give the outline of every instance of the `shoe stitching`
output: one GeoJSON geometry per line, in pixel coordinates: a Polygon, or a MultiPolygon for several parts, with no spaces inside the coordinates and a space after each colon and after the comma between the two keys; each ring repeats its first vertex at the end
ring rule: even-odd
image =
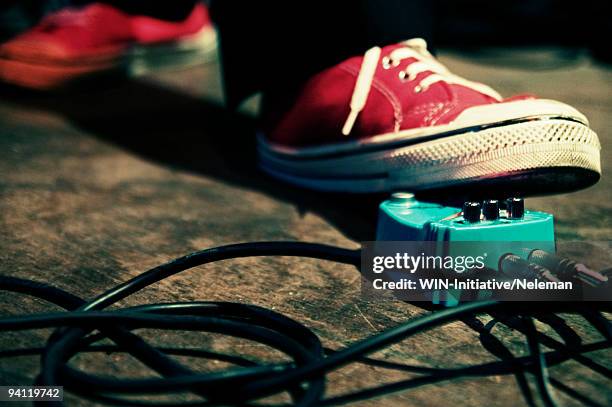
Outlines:
{"type": "Polygon", "coordinates": [[[433,108],[431,110],[424,118],[422,122],[422,124],[426,126],[430,126],[433,119],[441,110],[447,106],[449,102],[443,102],[445,103],[440,103],[438,104],[433,108]]]}
{"type": "MultiPolygon", "coordinates": [[[[406,115],[417,115],[421,114],[426,113],[430,116],[443,107],[445,103],[437,102],[430,102],[428,103],[422,104],[408,110],[406,115]]],[[[427,117],[425,117],[421,120],[421,124],[426,124],[427,120],[427,117]]]]}
{"type": "Polygon", "coordinates": [[[442,102],[429,102],[429,103],[417,105],[416,107],[409,109],[407,113],[410,114],[417,114],[426,112],[429,113],[434,109],[441,109],[442,102]]]}
{"type": "Polygon", "coordinates": [[[446,87],[447,93],[449,93],[451,97],[451,101],[447,102],[448,107],[440,114],[434,120],[432,116],[432,119],[430,125],[434,125],[435,124],[447,113],[452,109],[458,105],[458,101],[457,94],[453,88],[452,86],[447,85],[446,87]]]}
{"type": "Polygon", "coordinates": [[[453,101],[445,103],[444,105],[446,106],[439,114],[435,115],[435,119],[433,114],[431,117],[429,123],[429,125],[433,125],[437,124],[440,119],[451,110],[456,107],[457,103],[457,99],[453,99],[453,101]]]}

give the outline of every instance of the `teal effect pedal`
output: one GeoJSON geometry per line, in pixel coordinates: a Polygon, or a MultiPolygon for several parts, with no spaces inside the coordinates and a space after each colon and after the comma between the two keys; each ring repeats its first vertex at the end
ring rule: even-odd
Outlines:
{"type": "Polygon", "coordinates": [[[395,193],[391,198],[380,205],[377,229],[377,241],[416,241],[439,242],[441,247],[452,250],[454,242],[472,242],[474,248],[486,248],[486,266],[497,271],[499,258],[510,251],[526,259],[532,249],[539,249],[555,253],[553,216],[547,213],[524,210],[523,199],[512,198],[503,203],[493,200],[482,202],[466,202],[463,208],[449,207],[433,203],[418,201],[411,193],[395,193]]]}
{"type": "MultiPolygon", "coordinates": [[[[517,198],[509,199],[500,204],[496,199],[482,202],[465,202],[462,208],[444,206],[436,203],[418,201],[412,193],[394,193],[391,198],[380,205],[379,210],[376,241],[381,243],[386,242],[422,242],[418,245],[405,244],[406,247],[420,247],[414,254],[457,257],[471,256],[482,259],[486,269],[498,273],[500,258],[510,253],[527,260],[532,250],[539,249],[554,254],[555,248],[553,216],[547,213],[524,210],[524,200],[517,198]]],[[[448,289],[425,291],[425,298],[434,303],[450,307],[455,306],[462,301],[462,290],[448,289]]],[[[477,297],[481,299],[487,299],[492,293],[482,290],[477,297]]]]}

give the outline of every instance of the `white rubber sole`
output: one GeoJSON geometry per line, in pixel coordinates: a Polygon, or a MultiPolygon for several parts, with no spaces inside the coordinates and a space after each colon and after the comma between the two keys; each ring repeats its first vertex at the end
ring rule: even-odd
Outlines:
{"type": "MultiPolygon", "coordinates": [[[[352,149],[343,148],[334,153],[328,148],[318,153],[313,149],[304,151],[287,149],[267,143],[264,137],[259,137],[258,146],[261,168],[268,173],[293,184],[317,190],[364,193],[381,192],[397,190],[420,191],[474,183],[480,180],[507,180],[518,174],[526,173],[535,174],[553,169],[575,169],[577,174],[575,185],[551,185],[551,191],[578,189],[592,184],[601,173],[600,160],[600,145],[597,136],[587,125],[573,119],[549,117],[532,117],[480,126],[454,130],[439,134],[430,134],[424,137],[393,138],[389,141],[356,145],[352,149]],[[582,186],[580,178],[584,173],[594,173],[582,186]]],[[[516,176],[517,182],[525,182],[525,177],[516,176]]],[[[384,141],[390,137],[378,137],[384,141]]]]}
{"type": "Polygon", "coordinates": [[[138,46],[133,48],[130,52],[127,58],[128,73],[132,76],[136,76],[145,74],[163,69],[173,69],[179,67],[183,68],[208,62],[215,58],[217,47],[217,37],[216,30],[212,27],[208,26],[196,33],[172,42],[156,45],[138,46]]]}

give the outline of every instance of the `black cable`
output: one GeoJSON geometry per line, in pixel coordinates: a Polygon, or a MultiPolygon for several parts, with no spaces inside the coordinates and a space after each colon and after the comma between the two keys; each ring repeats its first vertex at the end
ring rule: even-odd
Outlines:
{"type": "MultiPolygon", "coordinates": [[[[515,357],[507,352],[502,360],[457,369],[423,368],[412,370],[420,377],[324,399],[326,374],[350,363],[365,363],[402,370],[399,366],[372,359],[366,356],[416,334],[456,320],[468,320],[478,313],[504,313],[510,310],[517,315],[524,315],[528,322],[534,310],[517,303],[509,305],[491,301],[469,303],[453,308],[438,310],[357,342],[341,350],[325,352],[318,337],[304,325],[273,311],[247,304],[223,302],[200,302],[153,304],[109,310],[105,308],[154,283],[190,268],[215,261],[251,256],[293,256],[308,257],[359,266],[360,250],[343,249],[319,244],[292,242],[260,242],[224,246],[196,252],[151,269],[89,301],[48,285],[0,275],[0,289],[26,294],[58,305],[70,311],[5,318],[0,320],[0,331],[10,331],[57,327],[44,348],[0,351],[0,357],[41,353],[41,371],[36,383],[40,385],[64,385],[67,390],[99,402],[124,405],[174,405],[167,402],[149,402],[118,397],[131,394],[156,394],[189,391],[203,397],[203,401],[182,403],[185,405],[246,404],[266,396],[287,392],[295,405],[324,405],[341,404],[459,377],[499,374],[513,374],[519,371],[533,372],[536,376],[541,397],[549,406],[551,399],[545,364],[554,365],[594,350],[608,348],[610,340],[585,345],[574,337],[571,344],[556,344],[555,349],[546,353],[539,351],[539,334],[534,326],[522,326],[531,350],[532,357],[515,357]],[[284,363],[264,363],[251,361],[243,357],[223,355],[202,349],[181,350],[152,346],[132,331],[143,328],[194,331],[222,334],[258,342],[285,353],[292,361],[284,363]],[[104,350],[129,353],[162,376],[142,379],[126,379],[93,375],[70,366],[68,361],[78,353],[104,350]],[[198,373],[181,364],[170,355],[180,355],[221,360],[237,366],[220,372],[198,373]],[[95,345],[108,337],[116,345],[95,345]]],[[[584,308],[568,304],[559,304],[554,311],[584,312],[584,308]]],[[[607,319],[596,318],[600,329],[606,329],[607,319]]],[[[575,398],[595,404],[577,392],[575,398]]],[[[555,387],[562,388],[563,384],[554,379],[555,387]]],[[[563,333],[571,328],[563,326],[563,333]]],[[[601,305],[598,309],[610,309],[601,305]]]]}
{"type": "Polygon", "coordinates": [[[537,386],[543,401],[547,407],[555,407],[557,406],[552,393],[548,373],[546,369],[546,362],[542,353],[541,354],[540,345],[538,339],[537,330],[531,317],[524,318],[529,349],[534,362],[534,373],[536,377],[536,384],[537,386]]]}

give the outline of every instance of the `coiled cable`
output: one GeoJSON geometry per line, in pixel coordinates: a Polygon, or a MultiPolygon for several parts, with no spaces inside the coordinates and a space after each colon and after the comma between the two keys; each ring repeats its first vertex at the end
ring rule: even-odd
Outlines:
{"type": "MultiPolygon", "coordinates": [[[[530,318],[535,309],[527,304],[486,301],[467,303],[454,308],[440,309],[359,341],[337,351],[326,351],[317,336],[304,325],[271,310],[252,305],[228,302],[191,302],[150,304],[109,310],[105,308],[150,285],[185,270],[214,261],[253,256],[293,256],[314,258],[360,267],[360,251],[304,242],[255,242],[223,246],[195,252],[151,269],[115,287],[88,301],[49,285],[7,276],[0,276],[0,289],[30,295],[64,307],[68,312],[26,315],[0,319],[0,332],[57,327],[44,347],[31,350],[12,350],[0,352],[0,357],[41,353],[41,370],[35,384],[48,386],[62,385],[69,391],[99,402],[122,405],[191,405],[248,404],[267,396],[287,392],[295,405],[336,405],[382,394],[375,387],[329,398],[325,397],[326,374],[354,362],[391,367],[366,356],[372,353],[417,334],[444,324],[487,312],[510,313],[526,317],[526,335],[531,357],[516,358],[457,369],[421,368],[422,377],[415,379],[415,385],[432,383],[457,377],[515,373],[519,367],[536,375],[540,394],[546,405],[554,405],[546,372],[547,364],[557,364],[584,352],[610,347],[610,339],[591,344],[567,346],[544,354],[539,348],[538,333],[530,318]],[[292,359],[289,363],[260,363],[236,356],[221,355],[205,350],[184,350],[152,346],[132,331],[140,328],[209,332],[251,340],[281,351],[292,359]],[[120,379],[89,374],[69,365],[70,359],[80,352],[106,351],[126,352],[162,376],[140,379],[120,379]],[[209,373],[194,372],[171,356],[183,354],[233,363],[236,367],[209,373]],[[120,395],[147,394],[164,394],[188,391],[201,397],[203,401],[178,403],[137,401],[120,395]],[[112,340],[116,345],[94,345],[105,338],[112,340]]],[[[580,312],[585,309],[581,304],[555,304],[555,312],[580,312]]],[[[384,391],[397,391],[411,386],[386,387],[384,391]]],[[[609,303],[601,303],[599,309],[610,311],[609,303]]]]}

